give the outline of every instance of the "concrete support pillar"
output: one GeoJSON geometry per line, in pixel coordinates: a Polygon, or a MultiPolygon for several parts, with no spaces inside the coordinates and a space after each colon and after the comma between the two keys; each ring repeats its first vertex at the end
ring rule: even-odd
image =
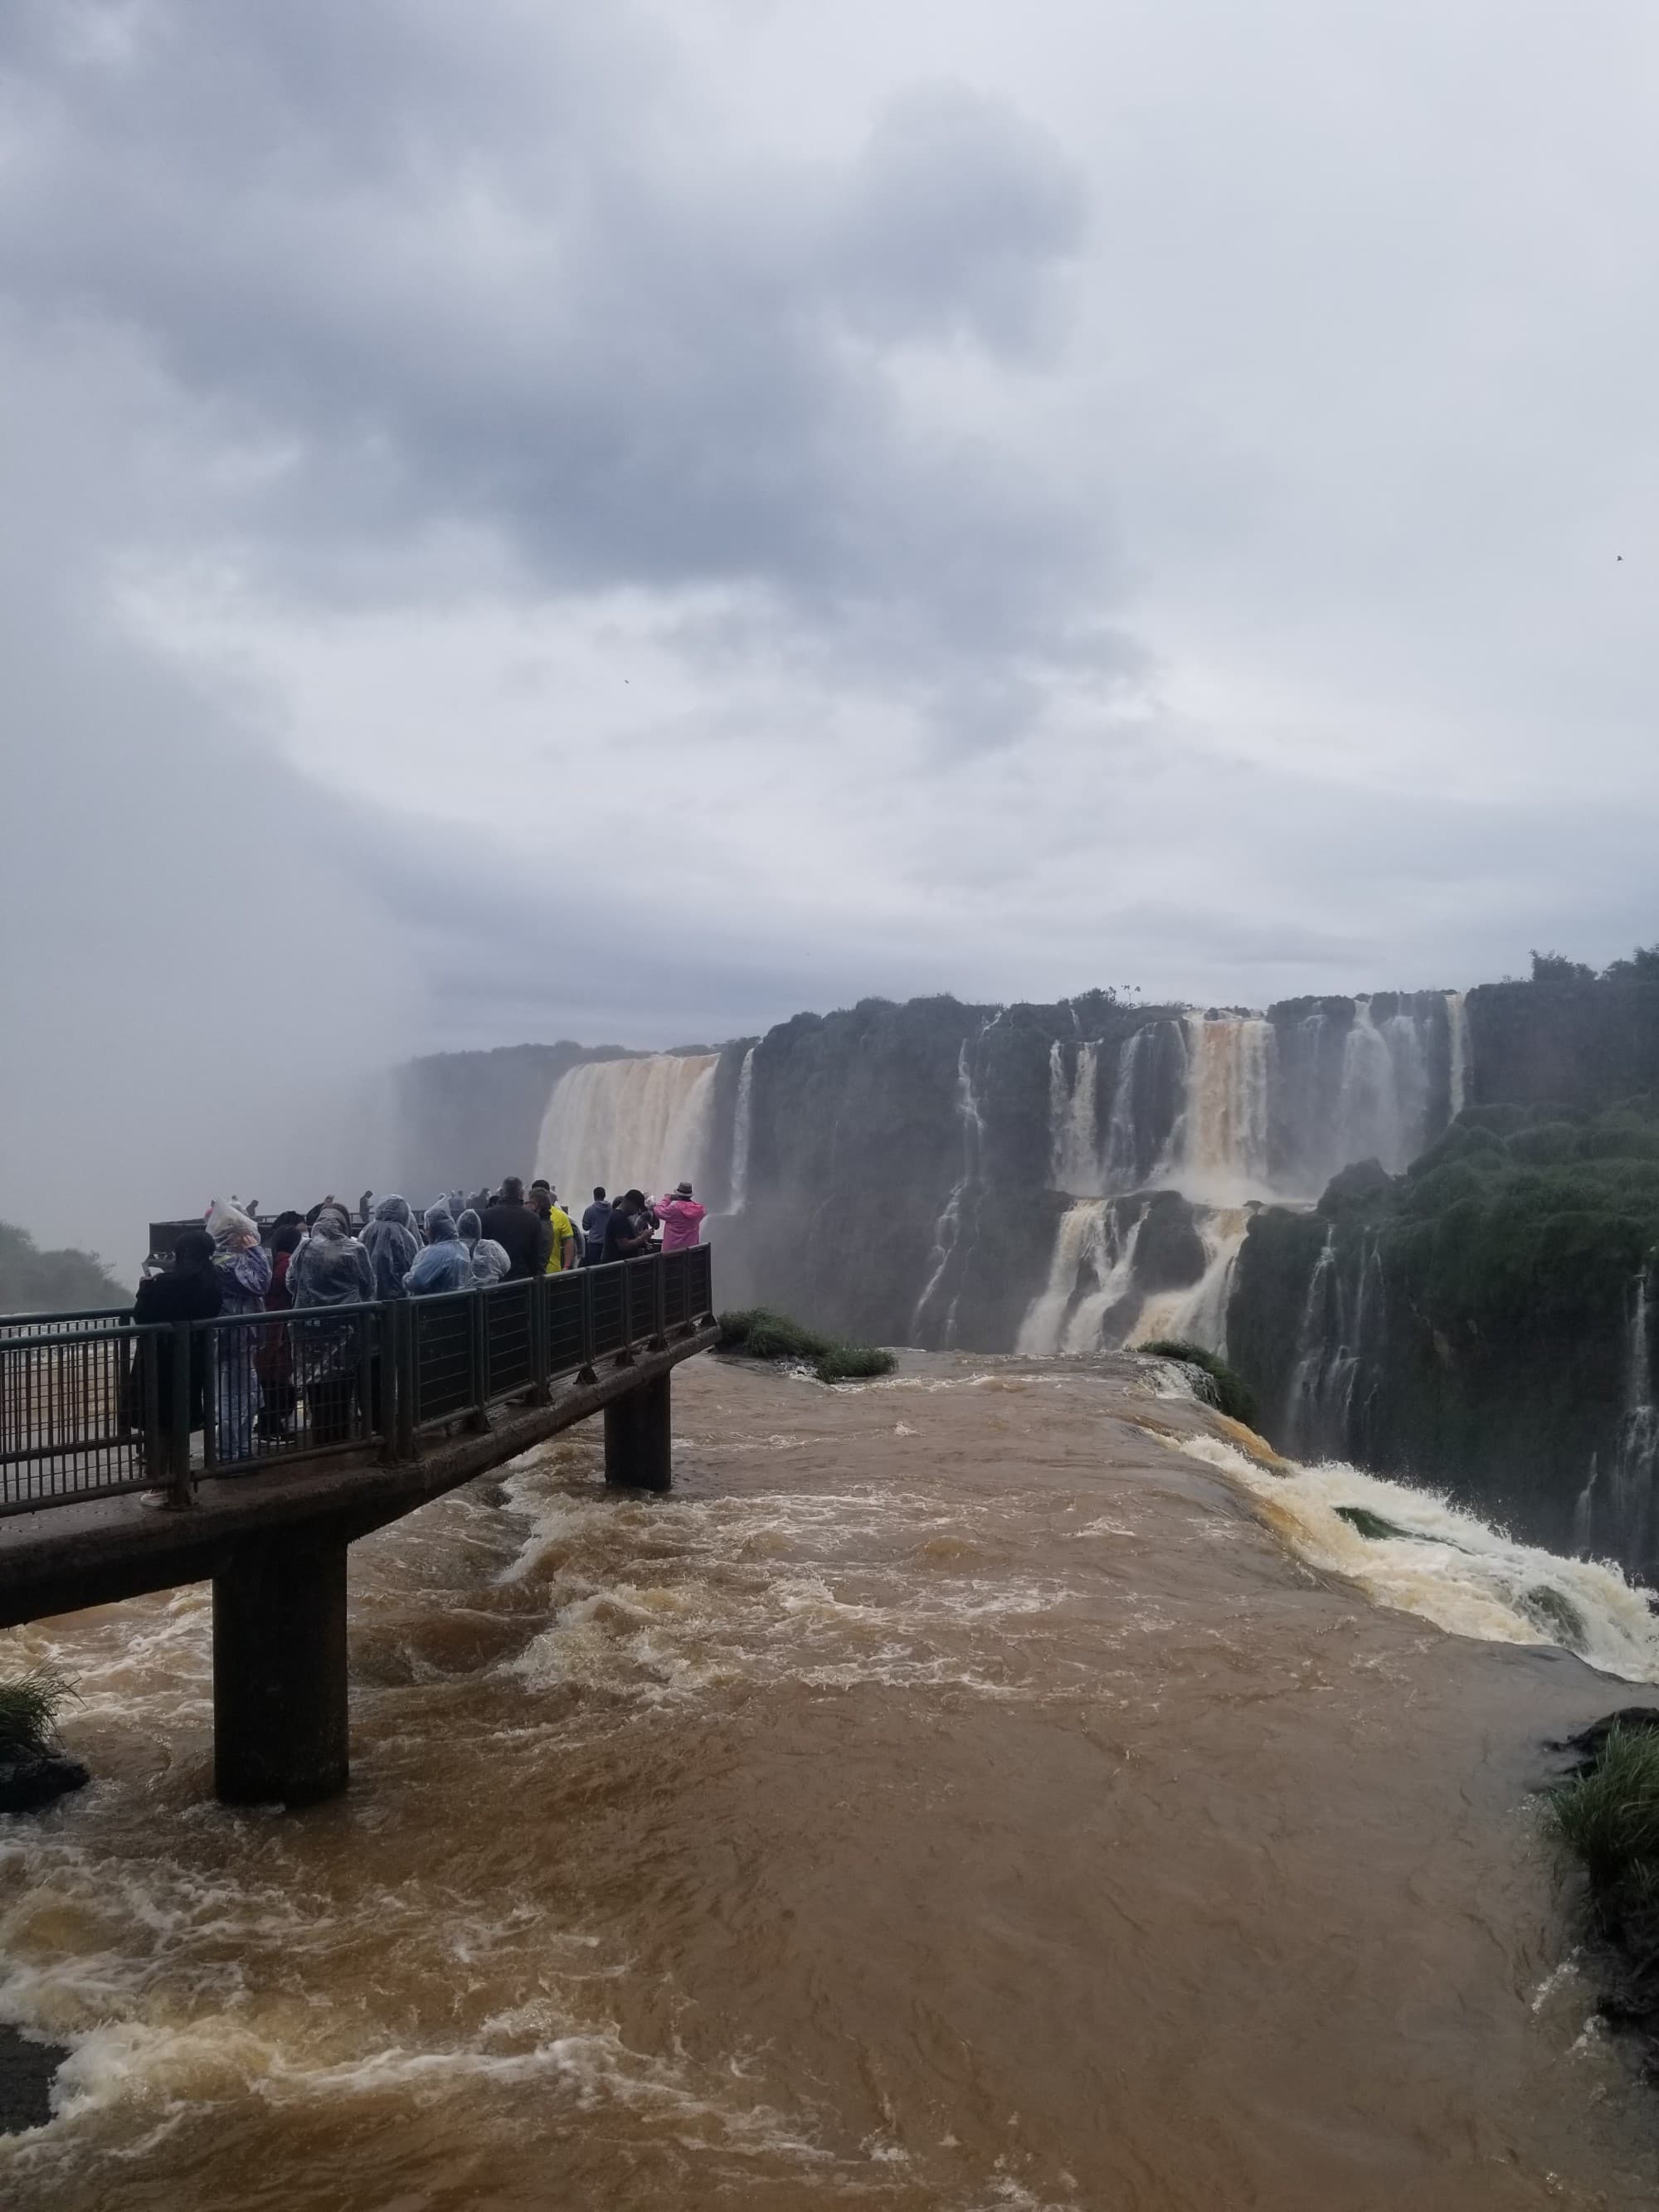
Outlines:
{"type": "Polygon", "coordinates": [[[283,1539],[254,1539],[214,1581],[213,1646],[216,1792],[221,1802],[232,1804],[313,1803],[345,1790],[349,1771],[345,1544],[338,1540],[304,1544],[283,1539]]]}
{"type": "Polygon", "coordinates": [[[604,1408],[605,1477],[608,1484],[664,1492],[670,1490],[672,1474],[670,1373],[665,1370],[651,1380],[639,1383],[604,1408]]]}

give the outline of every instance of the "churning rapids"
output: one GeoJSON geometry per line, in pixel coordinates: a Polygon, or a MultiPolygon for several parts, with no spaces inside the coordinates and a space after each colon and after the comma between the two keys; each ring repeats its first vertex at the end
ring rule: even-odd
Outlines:
{"type": "Polygon", "coordinates": [[[700,1361],[677,1380],[677,1493],[650,1504],[605,1496],[592,1444],[569,1439],[355,1547],[353,1789],[305,1817],[231,1814],[209,1802],[209,1599],[192,1590],[18,1631],[5,1652],[59,1662],[81,1684],[71,1733],[99,1777],[87,1794],[0,1835],[0,2014],[71,2046],[49,2126],[0,2142],[0,2200],[12,2211],[474,2212],[474,2208],[1058,2208],[1500,2212],[1644,2204],[1658,2187],[1651,2104],[1601,2033],[1528,1792],[1549,1769],[1540,1747],[1659,1676],[1659,1642],[1644,1604],[1611,1571],[1524,1550],[1425,1497],[1340,1468],[1276,1472],[1154,1362],[910,1356],[889,1381],[832,1390],[775,1370],[700,1361]],[[1363,1505],[1402,1533],[1370,1542],[1336,1511],[1363,1505]]]}

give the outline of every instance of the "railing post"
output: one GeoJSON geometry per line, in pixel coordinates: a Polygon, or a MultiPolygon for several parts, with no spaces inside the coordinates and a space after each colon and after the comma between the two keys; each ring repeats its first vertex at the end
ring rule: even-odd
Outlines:
{"type": "Polygon", "coordinates": [[[137,1359],[135,1366],[138,1404],[142,1411],[142,1433],[140,1443],[145,1473],[151,1486],[162,1486],[165,1479],[164,1450],[160,1407],[161,1346],[153,1329],[137,1339],[137,1359]]]}
{"type": "Polygon", "coordinates": [[[671,1255],[659,1254],[654,1260],[652,1271],[652,1332],[647,1348],[655,1351],[666,1349],[665,1300],[665,1272],[671,1255]]]}
{"type": "Polygon", "coordinates": [[[544,1273],[532,1279],[530,1307],[534,1404],[544,1406],[550,1402],[551,1394],[549,1339],[550,1293],[550,1278],[544,1273]]]}
{"type": "Polygon", "coordinates": [[[167,1443],[167,1504],[173,1509],[188,1510],[194,1504],[190,1463],[192,1324],[183,1321],[173,1323],[170,1346],[172,1387],[167,1443]]]}
{"type": "Polygon", "coordinates": [[[599,1379],[594,1364],[596,1328],[594,1313],[595,1268],[584,1266],[580,1271],[581,1293],[580,1302],[580,1362],[576,1378],[579,1384],[592,1385],[599,1379]]]}
{"type": "Polygon", "coordinates": [[[475,1288],[470,1294],[470,1338],[472,1357],[474,1401],[469,1417],[469,1425],[480,1431],[487,1431],[490,1425],[488,1410],[489,1382],[488,1340],[486,1306],[489,1291],[475,1288]]]}
{"type": "Polygon", "coordinates": [[[414,1394],[413,1358],[413,1314],[411,1304],[406,1297],[389,1303],[381,1308],[380,1373],[380,1403],[383,1462],[396,1464],[413,1457],[414,1394]]]}
{"type": "Polygon", "coordinates": [[[216,1469],[218,1459],[217,1443],[219,1381],[219,1336],[211,1322],[200,1322],[191,1325],[200,1333],[203,1349],[204,1472],[210,1474],[216,1469]]]}
{"type": "Polygon", "coordinates": [[[380,1320],[384,1309],[379,1307],[359,1316],[358,1327],[360,1331],[357,1364],[358,1440],[370,1440],[374,1430],[376,1357],[382,1348],[379,1337],[380,1320]]]}
{"type": "Polygon", "coordinates": [[[415,1458],[418,1388],[417,1373],[417,1319],[413,1302],[406,1298],[398,1303],[398,1382],[397,1446],[398,1457],[406,1462],[415,1458]]]}

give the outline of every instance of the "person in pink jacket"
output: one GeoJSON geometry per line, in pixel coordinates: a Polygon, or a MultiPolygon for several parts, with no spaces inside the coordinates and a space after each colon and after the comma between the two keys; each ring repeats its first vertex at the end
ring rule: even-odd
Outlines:
{"type": "Polygon", "coordinates": [[[683,1180],[673,1193],[665,1195],[655,1208],[662,1224],[661,1249],[665,1254],[695,1246],[700,1240],[702,1224],[708,1210],[693,1197],[691,1182],[683,1180]]]}

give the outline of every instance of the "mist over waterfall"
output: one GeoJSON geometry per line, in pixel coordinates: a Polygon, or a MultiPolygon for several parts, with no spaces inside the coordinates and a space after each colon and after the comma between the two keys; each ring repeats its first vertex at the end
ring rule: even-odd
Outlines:
{"type": "Polygon", "coordinates": [[[565,1198],[583,1200],[593,1187],[602,1185],[613,1194],[634,1186],[653,1196],[684,1178],[699,1182],[708,1158],[720,1054],[653,1055],[589,1062],[569,1070],[556,1083],[545,1109],[537,1147],[536,1172],[550,1179],[565,1198]]]}

